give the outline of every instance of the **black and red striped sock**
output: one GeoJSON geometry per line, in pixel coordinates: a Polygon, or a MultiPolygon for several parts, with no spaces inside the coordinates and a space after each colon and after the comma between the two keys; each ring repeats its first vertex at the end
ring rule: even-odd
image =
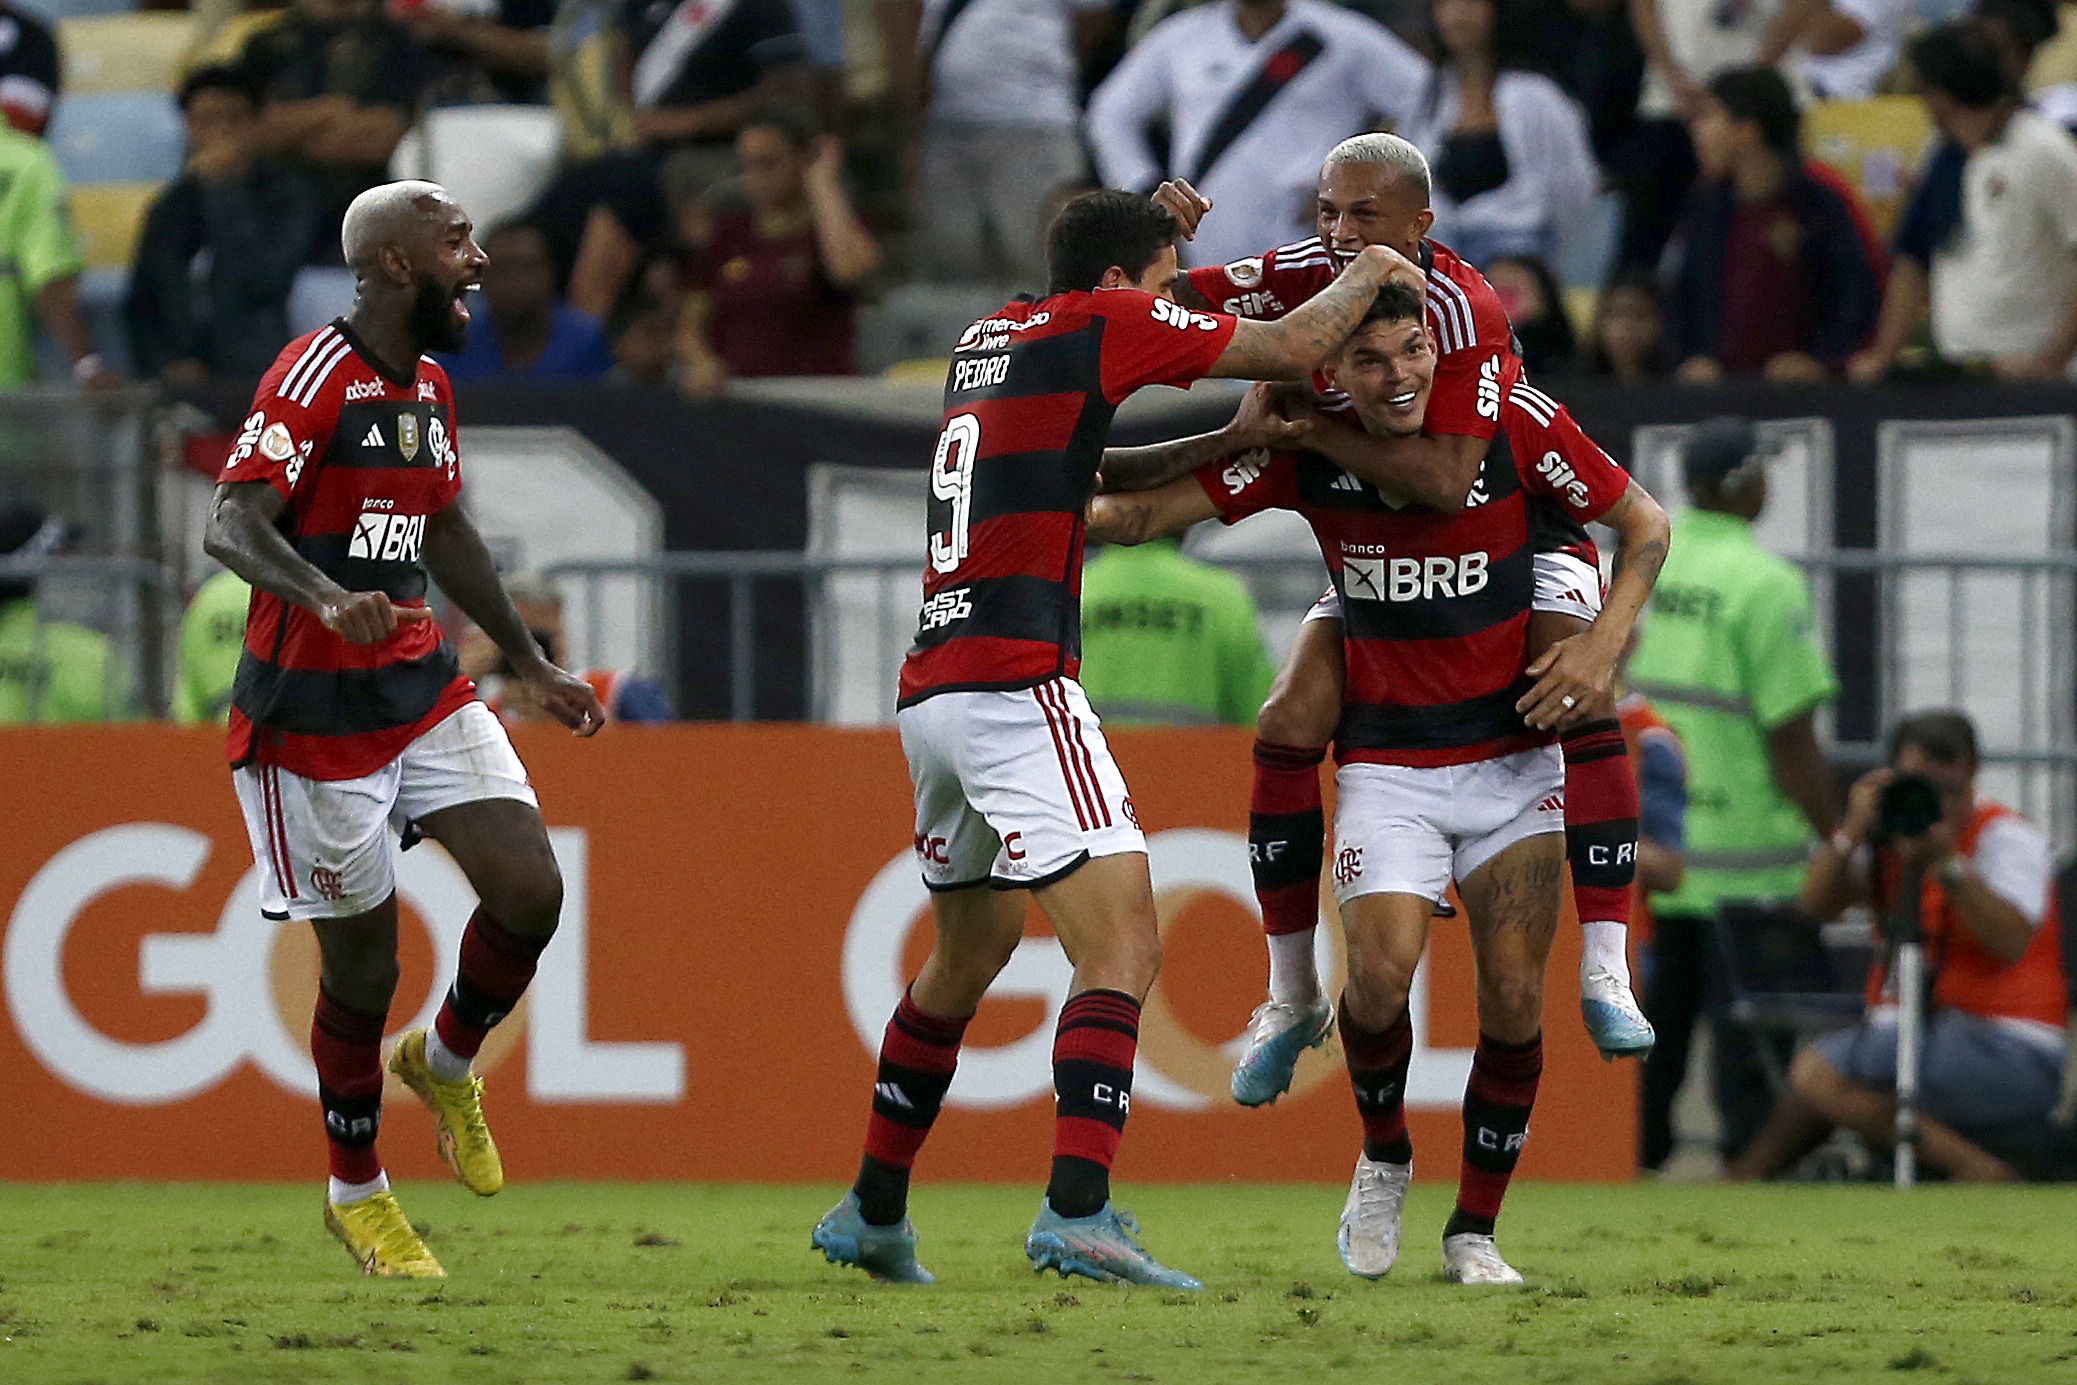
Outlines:
{"type": "Polygon", "coordinates": [[[1619,721],[1604,719],[1585,723],[1564,734],[1566,840],[1578,917],[1582,923],[1610,922],[1628,926],[1631,916],[1638,834],[1639,790],[1619,721]]]}
{"type": "Polygon", "coordinates": [[[535,974],[540,955],[550,939],[517,934],[501,926],[480,907],[471,916],[460,944],[457,974],[434,1023],[441,1044],[458,1057],[474,1058],[491,1029],[505,1018],[518,1003],[535,974]]]}
{"type": "Polygon", "coordinates": [[[1324,850],[1325,829],[1319,769],[1326,753],[1323,747],[1288,747],[1257,739],[1253,747],[1254,775],[1250,803],[1249,844],[1251,870],[1266,933],[1274,937],[1315,928],[1319,914],[1319,881],[1324,850]]]}
{"type": "Polygon", "coordinates": [[[1445,1229],[1444,1237],[1471,1232],[1490,1236],[1526,1138],[1543,1063],[1541,1034],[1519,1044],[1503,1043],[1482,1033],[1475,1050],[1463,1108],[1465,1135],[1457,1206],[1445,1229]]]}
{"type": "Polygon", "coordinates": [[[349,1009],[320,987],[310,1035],[310,1048],[316,1068],[327,1139],[331,1177],[345,1184],[368,1184],[383,1172],[377,1148],[383,1078],[380,1048],[387,1014],[369,1014],[349,1009]]]}
{"type": "Polygon", "coordinates": [[[1047,1199],[1057,1214],[1071,1219],[1094,1215],[1109,1201],[1109,1174],[1127,1120],[1141,1006],[1132,996],[1115,990],[1091,989],[1072,996],[1060,1012],[1053,1053],[1056,1096],[1056,1135],[1047,1199]]]}
{"type": "Polygon", "coordinates": [[[860,1172],[854,1186],[864,1219],[871,1225],[894,1225],[905,1216],[911,1168],[939,1112],[954,1073],[968,1018],[944,1018],[928,1014],[916,1006],[910,993],[905,992],[884,1032],[860,1172]]]}
{"type": "Polygon", "coordinates": [[[1405,1120],[1405,1084],[1410,1064],[1413,1036],[1409,1011],[1402,1009],[1396,1020],[1379,1030],[1363,1029],[1351,1019],[1345,997],[1339,1011],[1338,1024],[1348,1070],[1364,1132],[1365,1158],[1397,1164],[1410,1163],[1413,1151],[1405,1120]]]}

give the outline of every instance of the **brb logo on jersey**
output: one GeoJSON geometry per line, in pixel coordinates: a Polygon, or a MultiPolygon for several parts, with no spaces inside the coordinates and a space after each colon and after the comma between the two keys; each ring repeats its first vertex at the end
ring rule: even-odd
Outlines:
{"type": "Polygon", "coordinates": [[[416,562],[420,558],[427,516],[396,514],[382,509],[368,508],[359,517],[349,544],[348,557],[391,562],[416,562]]]}
{"type": "Polygon", "coordinates": [[[1195,312],[1167,299],[1156,297],[1152,305],[1152,315],[1155,320],[1183,331],[1193,327],[1207,332],[1217,330],[1219,324],[1217,318],[1207,314],[1195,312]]]}
{"type": "Polygon", "coordinates": [[[1483,590],[1490,582],[1489,555],[1483,550],[1457,556],[1441,555],[1398,558],[1350,556],[1345,549],[1342,568],[1344,590],[1348,598],[1399,603],[1466,597],[1483,590]]]}

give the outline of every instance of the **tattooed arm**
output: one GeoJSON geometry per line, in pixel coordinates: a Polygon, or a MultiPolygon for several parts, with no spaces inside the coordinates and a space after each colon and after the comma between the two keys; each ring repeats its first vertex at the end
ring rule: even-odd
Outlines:
{"type": "Polygon", "coordinates": [[[1212,376],[1270,380],[1303,380],[1341,346],[1367,310],[1379,287],[1390,278],[1403,278],[1425,292],[1425,279],[1420,270],[1399,253],[1383,246],[1366,247],[1333,284],[1284,317],[1271,323],[1239,319],[1232,339],[1208,373],[1212,376]]]}
{"type": "Polygon", "coordinates": [[[1262,447],[1277,448],[1301,445],[1309,435],[1309,424],[1284,418],[1277,408],[1278,393],[1273,387],[1258,383],[1249,389],[1232,421],[1213,432],[1152,445],[1106,448],[1098,479],[1099,493],[1149,490],[1192,472],[1204,464],[1262,447]]]}

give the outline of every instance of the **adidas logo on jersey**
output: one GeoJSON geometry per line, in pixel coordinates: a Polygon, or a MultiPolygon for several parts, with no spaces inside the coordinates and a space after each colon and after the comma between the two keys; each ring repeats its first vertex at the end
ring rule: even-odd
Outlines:
{"type": "Polygon", "coordinates": [[[1354,476],[1344,471],[1338,474],[1336,478],[1331,484],[1331,489],[1352,492],[1361,492],[1364,488],[1363,484],[1354,476]]]}
{"type": "Polygon", "coordinates": [[[1536,811],[1540,813],[1558,812],[1562,813],[1564,809],[1564,800],[1562,794],[1548,796],[1538,804],[1536,811]]]}
{"type": "Polygon", "coordinates": [[[378,425],[372,424],[361,442],[361,446],[365,448],[381,448],[387,445],[378,425]]]}
{"type": "Polygon", "coordinates": [[[391,562],[416,562],[420,558],[427,516],[396,514],[370,509],[360,515],[349,543],[348,557],[391,562]]]}

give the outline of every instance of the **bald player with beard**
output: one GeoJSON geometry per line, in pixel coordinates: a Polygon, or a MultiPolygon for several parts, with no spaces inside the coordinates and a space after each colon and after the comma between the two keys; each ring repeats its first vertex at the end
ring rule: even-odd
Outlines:
{"type": "Polygon", "coordinates": [[[350,314],[287,345],[264,378],[219,479],[203,547],[254,586],[229,720],[228,757],[262,881],[262,912],[271,918],[309,921],[318,939],[322,972],[310,1039],[331,1163],[323,1220],[368,1275],[444,1276],[392,1194],[375,1147],[384,1074],[380,1046],[399,971],[392,838],[438,840],[480,897],[462,938],[456,976],[433,1026],[400,1035],[388,1066],[433,1112],[439,1154],[462,1185],[486,1197],[504,1185],[471,1063],[488,1032],[517,1005],[559,920],[563,887],[531,785],[499,721],[482,705],[425,601],[429,576],[501,649],[527,693],[577,735],[592,735],[606,719],[590,685],[546,660],[501,584],[489,553],[463,508],[450,382],[427,352],[460,347],[470,322],[464,299],[487,263],[466,213],[437,184],[399,181],[362,192],[344,217],[342,245],[358,286],[350,314]]]}

